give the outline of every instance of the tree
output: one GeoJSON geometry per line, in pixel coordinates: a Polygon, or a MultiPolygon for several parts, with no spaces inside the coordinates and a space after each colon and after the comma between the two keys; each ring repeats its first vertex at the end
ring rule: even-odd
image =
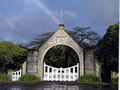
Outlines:
{"type": "Polygon", "coordinates": [[[47,53],[44,58],[46,64],[49,65],[56,67],[63,67],[64,68],[76,65],[79,61],[79,59],[77,53],[71,48],[67,46],[63,45],[59,45],[52,47],[47,53]]]}
{"type": "Polygon", "coordinates": [[[27,50],[19,45],[15,44],[11,43],[13,42],[6,41],[2,41],[4,42],[0,42],[0,71],[5,72],[7,72],[7,69],[16,69],[20,68],[22,64],[26,59],[26,52],[27,50]]]}
{"type": "Polygon", "coordinates": [[[98,42],[96,51],[96,55],[98,59],[101,64],[102,70],[102,78],[103,82],[110,82],[111,76],[111,71],[115,71],[118,72],[118,51],[119,35],[119,24],[115,24],[110,26],[109,26],[107,30],[107,32],[104,36],[103,39],[102,39],[98,42]]]}
{"type": "Polygon", "coordinates": [[[73,39],[74,37],[76,41],[77,39],[77,41],[82,48],[85,49],[86,49],[96,46],[96,45],[101,38],[99,37],[101,36],[97,35],[99,34],[94,31],[90,30],[90,27],[75,27],[75,29],[74,27],[72,31],[69,31],[69,32],[73,37],[73,39]]]}
{"type": "Polygon", "coordinates": [[[38,49],[47,39],[48,41],[48,38],[52,36],[54,32],[46,32],[48,33],[41,34],[34,39],[34,40],[29,43],[24,45],[26,48],[34,49],[38,49]]]}

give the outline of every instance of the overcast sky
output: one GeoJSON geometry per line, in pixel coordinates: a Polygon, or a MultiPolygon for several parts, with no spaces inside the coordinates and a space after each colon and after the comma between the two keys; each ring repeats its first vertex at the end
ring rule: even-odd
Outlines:
{"type": "Polygon", "coordinates": [[[90,26],[91,28],[91,30],[93,30],[97,32],[102,36],[106,33],[106,29],[107,29],[109,25],[117,23],[119,20],[119,0],[0,0],[0,41],[6,40],[7,41],[11,41],[15,43],[27,43],[40,34],[47,32],[51,32],[56,31],[58,27],[58,23],[56,23],[54,19],[55,19],[53,15],[57,16],[57,19],[60,20],[60,14],[62,8],[63,14],[63,20],[66,29],[72,30],[72,28],[77,27],[86,27],[90,26]]]}

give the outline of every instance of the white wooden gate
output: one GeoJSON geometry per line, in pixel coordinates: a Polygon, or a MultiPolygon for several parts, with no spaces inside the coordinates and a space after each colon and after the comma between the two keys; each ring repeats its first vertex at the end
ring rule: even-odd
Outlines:
{"type": "Polygon", "coordinates": [[[21,68],[19,71],[13,72],[12,73],[12,81],[16,81],[19,80],[20,76],[21,78],[21,68]]]}
{"type": "Polygon", "coordinates": [[[44,81],[76,81],[78,79],[79,75],[79,65],[77,62],[77,65],[67,68],[64,68],[60,67],[62,68],[57,68],[47,65],[44,63],[44,79],[43,77],[44,81]]]}

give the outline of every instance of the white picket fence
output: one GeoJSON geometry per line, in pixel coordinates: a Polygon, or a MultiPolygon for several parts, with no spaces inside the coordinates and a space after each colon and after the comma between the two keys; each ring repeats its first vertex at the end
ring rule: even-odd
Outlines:
{"type": "Polygon", "coordinates": [[[20,79],[21,75],[21,68],[20,70],[13,72],[12,73],[12,81],[18,81],[20,79]]]}
{"type": "Polygon", "coordinates": [[[64,68],[60,67],[62,68],[57,68],[47,65],[44,63],[44,79],[43,77],[44,81],[76,81],[78,79],[79,75],[79,65],[77,62],[77,65],[67,68],[64,68]]]}

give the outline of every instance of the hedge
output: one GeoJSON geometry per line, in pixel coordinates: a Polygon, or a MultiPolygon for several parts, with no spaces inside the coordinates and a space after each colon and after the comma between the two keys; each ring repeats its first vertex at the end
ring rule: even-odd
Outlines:
{"type": "Polygon", "coordinates": [[[24,74],[26,75],[21,76],[20,81],[27,82],[39,82],[40,80],[40,78],[34,75],[28,74],[24,74]]]}
{"type": "Polygon", "coordinates": [[[0,82],[2,82],[11,81],[11,80],[10,76],[6,75],[0,75],[0,82]]]}
{"type": "Polygon", "coordinates": [[[92,83],[101,82],[101,81],[100,77],[98,77],[94,75],[89,74],[87,75],[81,76],[78,80],[78,82],[87,83],[92,83]]]}

